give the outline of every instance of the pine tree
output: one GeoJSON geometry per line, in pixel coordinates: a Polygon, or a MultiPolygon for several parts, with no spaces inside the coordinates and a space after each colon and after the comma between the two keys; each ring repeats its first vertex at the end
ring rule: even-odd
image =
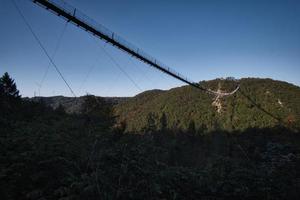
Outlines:
{"type": "Polygon", "coordinates": [[[163,111],[163,113],[160,119],[161,130],[166,130],[167,126],[167,118],[165,113],[163,111]]]}
{"type": "Polygon", "coordinates": [[[188,129],[188,133],[193,134],[197,133],[196,132],[196,129],[194,120],[191,120],[189,123],[188,129]]]}
{"type": "Polygon", "coordinates": [[[17,90],[17,88],[16,84],[12,78],[11,78],[7,72],[5,72],[3,76],[0,79],[0,94],[4,96],[16,98],[20,98],[21,96],[19,94],[19,90],[17,90]]]}
{"type": "Polygon", "coordinates": [[[102,128],[111,128],[115,122],[115,118],[113,112],[112,106],[110,103],[106,102],[104,98],[97,97],[92,95],[86,95],[82,106],[82,111],[81,111],[86,117],[87,121],[88,121],[92,124],[102,126],[102,128]]]}
{"type": "Polygon", "coordinates": [[[156,131],[156,117],[153,113],[149,112],[151,113],[148,113],[147,118],[147,126],[145,127],[145,131],[150,133],[156,131]]]}
{"type": "Polygon", "coordinates": [[[65,114],[66,114],[65,108],[61,105],[63,104],[59,104],[59,106],[55,109],[56,113],[60,115],[65,114]]]}

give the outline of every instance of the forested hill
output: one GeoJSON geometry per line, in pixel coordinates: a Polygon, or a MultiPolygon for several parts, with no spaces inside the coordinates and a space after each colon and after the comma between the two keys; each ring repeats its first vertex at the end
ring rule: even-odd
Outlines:
{"type": "MultiPolygon", "coordinates": [[[[154,122],[158,130],[161,126],[163,120],[168,128],[177,128],[188,129],[188,127],[210,131],[215,129],[236,130],[243,130],[247,128],[254,127],[260,128],[267,127],[273,127],[277,125],[282,125],[294,128],[300,127],[300,88],[294,85],[285,82],[269,79],[246,78],[239,80],[240,90],[235,94],[231,96],[222,98],[218,101],[214,101],[215,97],[190,86],[185,86],[165,91],[157,90],[147,91],[116,105],[115,108],[116,113],[119,117],[119,121],[126,121],[128,130],[140,130],[147,126],[149,120],[154,122]]],[[[220,89],[223,91],[231,91],[236,85],[235,81],[215,79],[215,80],[199,82],[201,86],[215,90],[220,89]]]]}
{"type": "MultiPolygon", "coordinates": [[[[30,100],[36,102],[42,102],[46,105],[52,107],[50,108],[56,109],[60,106],[62,106],[68,114],[69,113],[80,113],[82,109],[82,105],[84,104],[85,100],[85,96],[77,97],[78,98],[61,96],[43,97],[41,97],[37,96],[39,97],[27,98],[23,98],[26,100],[30,100]]],[[[115,105],[127,100],[129,98],[125,97],[96,97],[100,99],[100,98],[113,105],[115,105]]]]}
{"type": "MultiPolygon", "coordinates": [[[[239,80],[240,90],[234,95],[215,101],[215,97],[190,86],[184,86],[167,90],[152,90],[141,93],[133,97],[105,97],[104,100],[114,105],[114,110],[119,123],[126,123],[127,131],[140,131],[149,125],[149,120],[153,122],[155,129],[161,129],[162,121],[164,121],[166,128],[174,129],[175,128],[185,129],[192,128],[200,131],[209,132],[213,130],[221,129],[229,131],[236,130],[241,130],[254,127],[258,128],[273,127],[278,125],[282,125],[292,128],[300,128],[300,87],[285,82],[269,79],[245,78],[239,80]]],[[[71,97],[56,96],[54,97],[40,97],[30,98],[34,101],[42,101],[47,105],[55,109],[60,105],[69,113],[80,112],[85,97],[80,97],[76,99],[71,97]]],[[[236,81],[230,80],[216,79],[209,81],[205,81],[199,82],[202,86],[213,90],[232,91],[237,85],[236,81]]]]}
{"type": "MultiPolygon", "coordinates": [[[[147,200],[160,199],[178,199],[233,200],[237,199],[250,200],[257,199],[280,200],[289,200],[300,199],[300,136],[299,131],[277,126],[270,128],[249,128],[243,131],[225,131],[219,130],[207,132],[196,131],[191,122],[188,130],[167,128],[174,114],[180,120],[179,127],[186,117],[190,117],[184,109],[200,113],[206,110],[215,114],[201,116],[205,119],[211,117],[223,119],[228,116],[229,108],[222,108],[219,113],[211,107],[212,98],[189,87],[176,88],[168,91],[152,91],[140,94],[122,103],[113,106],[101,97],[87,96],[80,98],[83,102],[78,114],[67,113],[60,106],[55,109],[45,106],[46,100],[35,102],[22,99],[15,82],[6,72],[0,79],[0,200],[38,200],[45,199],[49,200],[86,199],[92,200],[105,199],[143,199],[147,200]],[[116,127],[114,109],[128,120],[128,125],[138,124],[143,130],[135,132],[126,131],[125,122],[116,127]],[[138,121],[145,113],[148,125],[144,127],[138,121]],[[158,120],[155,116],[160,114],[165,117],[159,117],[160,125],[155,124],[158,120]],[[134,113],[135,106],[139,108],[139,112],[134,113]]],[[[243,94],[251,95],[252,101],[276,117],[295,114],[290,126],[297,124],[299,119],[297,103],[299,98],[299,88],[287,84],[269,80],[260,80],[246,79],[241,81],[241,91],[235,97],[234,121],[241,122],[240,118],[247,116],[244,126],[255,119],[260,123],[269,122],[264,125],[271,124],[273,118],[264,115],[247,101],[247,97],[241,96],[243,94]],[[278,107],[278,97],[281,103],[278,107]],[[277,102],[270,100],[276,98],[277,102]],[[245,109],[247,113],[241,113],[245,109]]],[[[234,87],[230,81],[210,81],[201,84],[211,87],[221,85],[228,87],[234,87]]],[[[230,104],[231,99],[226,99],[226,103],[230,104]]],[[[202,123],[199,118],[197,124],[202,123]]]]}

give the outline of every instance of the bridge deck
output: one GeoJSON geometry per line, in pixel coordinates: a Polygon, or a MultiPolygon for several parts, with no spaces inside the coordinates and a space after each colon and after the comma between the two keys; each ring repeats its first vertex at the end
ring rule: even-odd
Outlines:
{"type": "Polygon", "coordinates": [[[156,59],[146,53],[139,48],[136,47],[124,39],[108,29],[102,25],[96,22],[75,8],[61,0],[31,0],[35,3],[45,8],[46,9],[51,11],[57,15],[63,17],[63,18],[79,27],[92,34],[124,51],[132,56],[133,56],[155,68],[177,79],[195,87],[199,89],[206,90],[198,86],[198,84],[188,79],[184,76],[172,69],[156,59]]]}

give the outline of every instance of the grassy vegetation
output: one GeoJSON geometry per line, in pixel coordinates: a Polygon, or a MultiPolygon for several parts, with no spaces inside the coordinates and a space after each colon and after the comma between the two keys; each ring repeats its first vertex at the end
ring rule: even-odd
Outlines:
{"type": "MultiPolygon", "coordinates": [[[[103,99],[90,96],[86,97],[80,114],[67,114],[61,106],[54,110],[41,102],[33,102],[22,100],[17,93],[6,90],[9,85],[5,85],[0,81],[0,198],[9,200],[22,199],[40,200],[45,199],[58,199],[62,200],[75,199],[205,199],[298,199],[300,188],[300,138],[299,131],[295,128],[289,129],[281,125],[265,128],[248,128],[243,124],[243,130],[228,131],[220,130],[211,131],[199,129],[199,121],[187,122],[188,130],[183,130],[178,127],[170,127],[170,117],[168,112],[157,121],[155,114],[146,114],[144,127],[138,132],[127,132],[126,122],[116,126],[113,106],[103,99]]],[[[177,90],[162,92],[158,91],[156,95],[163,99],[165,93],[178,95],[187,90],[191,91],[187,98],[191,100],[199,94],[188,87],[184,87],[177,90]]],[[[151,99],[146,93],[136,98],[138,104],[138,98],[151,99]]],[[[290,85],[286,84],[287,89],[299,91],[296,87],[291,89],[290,85]]],[[[209,97],[202,101],[211,101],[209,97]]],[[[176,102],[170,98],[170,102],[176,102]]],[[[283,103],[288,99],[282,99],[283,103]]]]}

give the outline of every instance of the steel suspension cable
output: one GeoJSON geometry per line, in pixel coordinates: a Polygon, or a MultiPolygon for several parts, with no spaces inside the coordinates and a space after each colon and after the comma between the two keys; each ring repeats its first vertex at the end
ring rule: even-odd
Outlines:
{"type": "MultiPolygon", "coordinates": [[[[51,58],[54,59],[59,48],[64,35],[68,24],[68,21],[66,21],[64,26],[60,34],[56,43],[56,45],[52,55],[51,58]]],[[[51,63],[49,60],[49,63],[47,67],[39,84],[39,92],[42,87],[45,80],[49,71],[50,65],[51,67],[51,63]]]]}
{"type": "Polygon", "coordinates": [[[113,64],[128,78],[137,89],[141,92],[142,90],[141,88],[130,76],[119,64],[116,60],[105,48],[100,45],[99,45],[102,50],[107,56],[108,57],[109,57],[113,64]]]}
{"type": "Polygon", "coordinates": [[[97,23],[93,20],[82,13],[77,9],[61,0],[31,0],[31,1],[48,10],[54,13],[77,26],[81,28],[94,36],[101,39],[114,46],[122,50],[132,56],[153,67],[170,76],[190,85],[207,93],[222,97],[229,96],[233,94],[239,90],[239,85],[231,92],[226,92],[214,91],[210,89],[202,87],[197,83],[190,80],[186,77],[180,74],[174,70],[163,64],[153,57],[148,55],[139,48],[136,47],[102,25],[97,23]]]}
{"type": "MultiPolygon", "coordinates": [[[[103,92],[104,95],[109,96],[108,94],[110,93],[107,93],[115,88],[115,87],[119,82],[119,78],[122,74],[122,73],[119,69],[115,67],[114,69],[116,69],[118,73],[114,73],[114,76],[111,78],[112,84],[109,84],[108,88],[107,86],[106,88],[103,92]]],[[[106,43],[105,42],[103,46],[104,48],[106,47],[106,43]]],[[[99,45],[101,45],[100,43],[99,45]]],[[[95,46],[97,46],[96,44],[95,46]]]]}
{"type": "Polygon", "coordinates": [[[142,68],[137,65],[134,61],[132,57],[129,58],[129,59],[132,64],[138,71],[144,78],[145,76],[145,80],[146,78],[150,83],[151,81],[151,83],[155,88],[155,84],[156,85],[154,81],[150,79],[146,72],[143,70],[142,69],[142,68]]]}
{"type": "Polygon", "coordinates": [[[26,18],[23,14],[21,10],[18,6],[15,0],[12,0],[12,2],[14,6],[18,12],[22,19],[26,25],[37,42],[49,60],[52,65],[55,69],[66,85],[74,97],[76,97],[76,95],[74,91],[72,89],[57,66],[54,62],[53,60],[40,40],[29,23],[26,18]]]}

